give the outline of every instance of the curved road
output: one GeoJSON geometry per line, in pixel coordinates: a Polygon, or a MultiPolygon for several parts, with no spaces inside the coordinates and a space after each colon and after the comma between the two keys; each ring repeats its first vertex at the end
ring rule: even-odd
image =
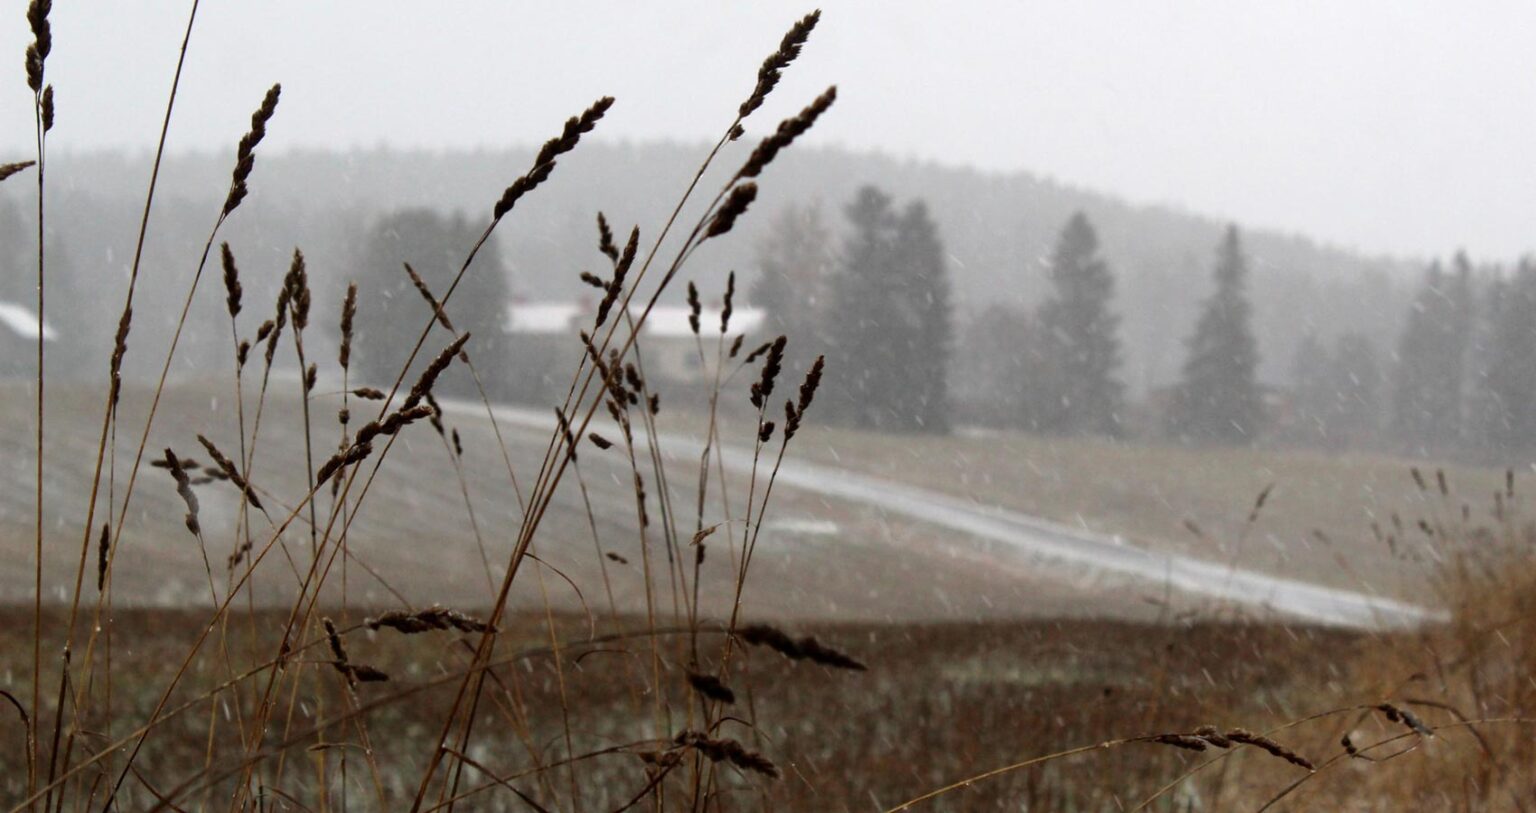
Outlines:
{"type": "MultiPolygon", "coordinates": [[[[982,506],[955,496],[842,469],[786,459],[777,478],[781,484],[879,508],[883,511],[1005,545],[1042,562],[1084,567],[1102,574],[1170,588],[1189,595],[1323,625],[1362,628],[1401,628],[1444,619],[1445,612],[1388,598],[1259,572],[1180,554],[1159,552],[1129,545],[1122,541],[998,507],[982,506]]],[[[546,432],[554,430],[554,417],[525,408],[496,406],[497,421],[509,426],[546,432]]],[[[665,453],[696,461],[704,448],[698,440],[664,433],[658,441],[665,453]]],[[[726,445],[723,450],[723,464],[732,472],[750,472],[752,451],[726,445]]],[[[444,400],[444,409],[468,417],[485,416],[485,406],[477,402],[444,400]]]]}

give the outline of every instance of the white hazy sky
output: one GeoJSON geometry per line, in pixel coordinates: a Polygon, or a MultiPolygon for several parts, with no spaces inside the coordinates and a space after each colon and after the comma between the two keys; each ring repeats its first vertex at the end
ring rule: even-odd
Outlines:
{"type": "MultiPolygon", "coordinates": [[[[935,3],[832,1],[804,56],[755,125],[759,133],[832,82],[840,86],[839,104],[812,134],[814,140],[996,170],[1028,170],[1145,203],[1167,203],[1256,226],[1279,227],[1370,252],[1429,255],[1465,246],[1480,257],[1510,257],[1536,248],[1536,2],[1158,0],[935,3]]],[[[718,135],[786,26],[810,6],[773,2],[400,2],[396,0],[203,0],[173,125],[172,148],[232,148],[267,84],[281,80],[285,94],[269,142],[272,148],[318,145],[464,147],[536,143],[552,134],[564,118],[605,92],[620,100],[600,132],[610,139],[702,139],[718,135]]],[[[49,74],[60,100],[56,148],[147,147],[154,141],[189,2],[57,1],[49,74]]],[[[22,159],[30,148],[30,99],[23,80],[24,0],[6,0],[0,30],[0,64],[15,67],[0,93],[0,160],[22,159]]]]}

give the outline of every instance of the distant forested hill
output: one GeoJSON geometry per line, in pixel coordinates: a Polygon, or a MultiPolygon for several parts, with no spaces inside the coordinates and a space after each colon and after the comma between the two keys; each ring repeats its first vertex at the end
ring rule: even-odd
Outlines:
{"type": "MultiPolygon", "coordinates": [[[[730,238],[708,246],[690,268],[706,295],[719,295],[727,269],[751,278],[757,246],[777,207],[820,201],[835,226],[842,227],[841,209],[861,184],[876,184],[900,199],[925,199],[947,245],[961,320],[986,305],[1032,306],[1046,287],[1041,261],[1072,211],[1083,209],[1096,227],[1119,282],[1117,306],[1125,316],[1126,379],[1134,394],[1173,379],[1198,302],[1209,290],[1209,270],[1224,221],[1159,206],[1141,206],[1027,173],[1001,174],[840,149],[795,149],[781,156],[763,177],[759,202],[730,238]]],[[[503,187],[525,169],[533,153],[527,149],[433,152],[378,149],[349,152],[307,151],[259,155],[249,198],[223,233],[240,260],[253,327],[265,313],[295,245],[305,249],[316,289],[317,322],[328,325],[347,278],[368,278],[354,263],[357,238],[381,212],[425,206],[485,218],[503,187]]],[[[706,151],[703,145],[605,143],[596,140],[561,160],[551,182],[520,204],[499,232],[513,292],[529,299],[580,297],[579,270],[599,268],[594,215],[601,208],[618,229],[637,222],[647,246],[706,151]]],[[[1365,256],[1240,223],[1253,263],[1253,291],[1264,380],[1284,384],[1295,346],[1308,330],[1327,338],[1344,330],[1364,332],[1390,352],[1418,275],[1416,263],[1365,256]]],[[[71,301],[72,338],[104,350],[81,350],[86,376],[100,373],[132,252],[149,164],[148,154],[59,153],[50,157],[50,229],[62,246],[50,255],[68,274],[49,310],[59,312],[71,301]]],[[[145,346],[161,354],[178,301],[227,187],[230,155],[195,154],[170,157],[163,172],[144,267],[145,310],[152,307],[159,318],[135,322],[130,373],[149,370],[145,346]]],[[[23,264],[31,215],[28,184],[8,184],[0,197],[0,298],[32,299],[23,264]]],[[[227,365],[227,332],[216,268],[205,276],[184,368],[207,362],[227,365]]],[[[751,147],[733,144],[704,182],[687,224],[751,147]]]]}

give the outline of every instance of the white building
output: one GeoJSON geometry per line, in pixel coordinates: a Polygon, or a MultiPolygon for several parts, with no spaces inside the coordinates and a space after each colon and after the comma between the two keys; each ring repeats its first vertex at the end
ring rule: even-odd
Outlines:
{"type": "MultiPolygon", "coordinates": [[[[703,307],[700,316],[700,329],[697,338],[690,324],[690,309],[686,306],[657,304],[645,317],[638,344],[647,375],[654,384],[696,384],[712,382],[717,345],[720,340],[721,307],[703,307]]],[[[511,356],[523,359],[546,358],[552,363],[572,357],[580,348],[579,331],[591,329],[596,305],[571,302],[516,302],[508,307],[504,330],[509,335],[511,356]],[[549,345],[548,350],[541,350],[540,345],[549,345]]],[[[761,308],[735,307],[724,340],[726,352],[738,336],[745,336],[744,343],[750,345],[765,323],[765,313],[761,308]]],[[[630,318],[638,323],[644,310],[643,303],[630,307],[630,318]]],[[[620,325],[620,336],[627,336],[628,322],[620,325]]]]}

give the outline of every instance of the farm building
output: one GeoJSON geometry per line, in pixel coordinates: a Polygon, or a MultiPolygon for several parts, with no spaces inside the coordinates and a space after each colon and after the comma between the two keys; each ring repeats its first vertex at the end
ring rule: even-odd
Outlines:
{"type": "MultiPolygon", "coordinates": [[[[575,302],[515,302],[508,307],[504,328],[509,340],[509,353],[516,385],[512,396],[522,400],[545,401],[559,388],[569,385],[569,372],[581,353],[580,330],[590,330],[595,305],[575,302]]],[[[702,308],[700,320],[704,354],[701,358],[686,306],[657,304],[646,318],[639,343],[645,370],[651,384],[665,391],[707,386],[713,382],[716,343],[720,334],[721,309],[717,306],[702,308]]],[[[736,307],[724,339],[727,347],[743,334],[749,345],[764,326],[765,312],[758,308],[736,307]]],[[[644,306],[636,304],[629,309],[633,318],[639,319],[644,306]]]]}

